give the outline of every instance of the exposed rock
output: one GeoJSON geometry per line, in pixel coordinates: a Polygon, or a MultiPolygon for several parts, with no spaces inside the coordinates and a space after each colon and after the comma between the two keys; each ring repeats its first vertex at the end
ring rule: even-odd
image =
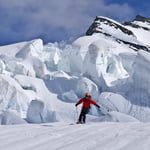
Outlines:
{"type": "MultiPolygon", "coordinates": [[[[145,30],[149,31],[150,29],[150,28],[144,26],[140,26],[140,25],[133,22],[126,22],[122,25],[123,24],[118,23],[115,21],[108,18],[102,17],[97,16],[92,24],[89,28],[86,33],[86,35],[91,35],[95,33],[99,33],[104,35],[108,37],[111,37],[119,43],[123,43],[129,45],[129,49],[130,48],[136,51],[140,50],[149,51],[150,51],[149,47],[146,45],[136,42],[130,42],[130,38],[137,40],[135,35],[134,34],[131,30],[127,29],[125,25],[131,26],[135,28],[143,28],[145,30]],[[118,32],[119,34],[119,35],[117,34],[118,32]]],[[[135,20],[134,21],[150,22],[150,19],[137,15],[135,20]]]]}
{"type": "Polygon", "coordinates": [[[119,43],[123,42],[125,44],[129,45],[130,48],[136,51],[141,50],[148,51],[149,53],[150,49],[148,47],[141,45],[133,43],[126,41],[118,39],[115,40],[119,43]]]}
{"type": "Polygon", "coordinates": [[[131,26],[135,28],[141,28],[145,30],[148,30],[149,32],[150,28],[141,26],[137,24],[134,23],[134,21],[145,22],[150,23],[150,18],[142,17],[144,16],[137,15],[135,19],[132,21],[126,22],[122,25],[126,25],[131,26]]]}
{"type": "Polygon", "coordinates": [[[137,15],[135,20],[137,21],[148,22],[150,23],[150,18],[142,17],[144,16],[137,15]]]}
{"type": "MultiPolygon", "coordinates": [[[[98,32],[102,33],[103,28],[101,26],[102,23],[109,26],[116,28],[114,29],[119,29],[124,33],[128,35],[130,35],[134,36],[133,32],[129,30],[121,25],[120,26],[118,22],[118,24],[114,21],[113,23],[113,20],[110,20],[106,18],[100,17],[97,16],[93,23],[89,28],[86,33],[86,35],[92,35],[94,33],[100,33],[98,32]]],[[[106,32],[105,34],[107,34],[106,32]]]]}

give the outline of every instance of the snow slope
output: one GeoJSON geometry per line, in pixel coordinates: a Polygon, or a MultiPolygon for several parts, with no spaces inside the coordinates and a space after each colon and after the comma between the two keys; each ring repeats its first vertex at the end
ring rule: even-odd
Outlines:
{"type": "Polygon", "coordinates": [[[150,132],[149,123],[108,123],[105,122],[101,123],[92,123],[81,125],[71,125],[63,123],[54,123],[35,125],[29,124],[31,125],[22,125],[4,126],[0,126],[0,149],[7,150],[46,150],[50,149],[51,150],[90,150],[92,149],[97,150],[101,149],[104,150],[143,150],[148,150],[150,146],[150,132]]]}

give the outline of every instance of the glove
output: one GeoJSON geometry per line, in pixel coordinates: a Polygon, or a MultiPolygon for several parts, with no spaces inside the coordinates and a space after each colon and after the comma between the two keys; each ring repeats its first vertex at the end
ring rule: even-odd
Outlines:
{"type": "Polygon", "coordinates": [[[97,105],[98,108],[101,108],[99,107],[101,106],[97,105]]]}
{"type": "Polygon", "coordinates": [[[100,108],[99,104],[97,107],[98,112],[99,111],[101,111],[100,108]]]}
{"type": "Polygon", "coordinates": [[[77,107],[77,104],[75,104],[75,107],[77,107]]]}

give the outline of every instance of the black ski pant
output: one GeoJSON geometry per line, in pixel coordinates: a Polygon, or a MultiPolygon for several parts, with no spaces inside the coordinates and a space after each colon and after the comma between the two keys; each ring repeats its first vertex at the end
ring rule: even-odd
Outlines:
{"type": "Polygon", "coordinates": [[[79,118],[79,122],[83,121],[84,123],[86,120],[86,115],[89,111],[89,108],[82,107],[82,108],[79,118]]]}

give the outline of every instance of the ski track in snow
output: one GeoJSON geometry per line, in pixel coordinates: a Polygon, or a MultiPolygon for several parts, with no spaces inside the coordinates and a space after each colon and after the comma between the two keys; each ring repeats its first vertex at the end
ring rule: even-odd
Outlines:
{"type": "Polygon", "coordinates": [[[85,124],[81,125],[70,125],[70,123],[57,123],[39,124],[19,125],[7,126],[9,125],[4,126],[0,126],[0,150],[78,150],[107,150],[148,150],[150,145],[150,123],[112,123],[108,122],[98,123],[90,123],[85,124]]]}

